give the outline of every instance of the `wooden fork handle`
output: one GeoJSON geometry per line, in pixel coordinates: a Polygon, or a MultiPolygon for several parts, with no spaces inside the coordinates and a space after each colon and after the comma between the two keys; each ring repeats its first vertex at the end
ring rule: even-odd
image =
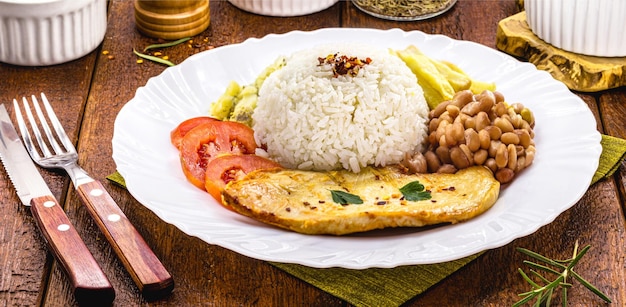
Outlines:
{"type": "Polygon", "coordinates": [[[148,299],[156,299],[167,295],[174,289],[174,280],[140,234],[131,223],[101,183],[98,180],[82,184],[76,188],[80,197],[101,230],[113,248],[118,257],[129,273],[143,295],[148,299]]]}
{"type": "Polygon", "coordinates": [[[67,274],[72,285],[77,302],[88,305],[101,304],[108,305],[115,299],[115,291],[107,278],[63,210],[63,209],[52,195],[33,198],[30,203],[32,215],[45,238],[50,249],[67,274]]]}

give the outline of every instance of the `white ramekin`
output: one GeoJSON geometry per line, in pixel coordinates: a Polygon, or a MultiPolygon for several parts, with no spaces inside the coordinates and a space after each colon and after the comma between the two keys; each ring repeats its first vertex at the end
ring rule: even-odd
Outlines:
{"type": "Polygon", "coordinates": [[[82,57],[95,49],[103,40],[107,25],[107,0],[0,0],[0,62],[25,66],[41,66],[52,65],[67,62],[82,57]]]}
{"type": "Polygon", "coordinates": [[[240,9],[257,14],[270,16],[285,17],[306,15],[324,10],[335,4],[339,0],[227,0],[232,4],[240,9]]]}
{"type": "Polygon", "coordinates": [[[541,39],[561,49],[572,52],[587,55],[605,57],[619,57],[626,56],[626,0],[525,0],[524,3],[528,24],[532,31],[541,39]]]}

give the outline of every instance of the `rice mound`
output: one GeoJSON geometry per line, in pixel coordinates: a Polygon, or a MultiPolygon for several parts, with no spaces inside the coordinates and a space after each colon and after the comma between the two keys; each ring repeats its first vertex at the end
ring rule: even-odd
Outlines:
{"type": "Polygon", "coordinates": [[[335,44],[319,46],[294,53],[286,59],[286,65],[267,77],[260,89],[257,105],[252,117],[257,144],[264,146],[266,150],[258,150],[257,154],[265,156],[288,168],[319,171],[343,168],[355,172],[368,165],[383,166],[398,163],[409,153],[420,151],[427,134],[428,115],[429,109],[415,76],[402,60],[386,51],[360,44],[335,44]],[[333,54],[355,56],[363,60],[369,57],[372,61],[361,68],[355,76],[347,74],[334,77],[331,64],[322,65],[318,59],[333,54]]]}

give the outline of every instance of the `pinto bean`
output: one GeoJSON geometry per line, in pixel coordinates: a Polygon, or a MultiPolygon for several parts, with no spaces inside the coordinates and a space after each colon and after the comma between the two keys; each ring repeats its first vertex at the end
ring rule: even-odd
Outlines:
{"type": "Polygon", "coordinates": [[[504,102],[505,98],[504,100],[504,96],[501,92],[495,91],[493,92],[494,96],[494,97],[496,101],[496,103],[504,102]]]}
{"type": "Polygon", "coordinates": [[[508,168],[513,170],[516,168],[517,164],[517,160],[518,158],[516,146],[512,144],[508,144],[510,145],[507,145],[508,158],[508,162],[507,166],[508,168]]]}
{"type": "Polygon", "coordinates": [[[473,129],[467,129],[464,131],[464,135],[465,143],[471,152],[476,152],[481,146],[481,144],[478,133],[473,129]]]}
{"type": "Polygon", "coordinates": [[[508,168],[502,168],[495,172],[495,177],[500,183],[505,184],[511,182],[515,176],[515,172],[512,169],[508,168]]]}
{"type": "Polygon", "coordinates": [[[445,142],[447,146],[451,147],[457,145],[456,137],[454,135],[453,128],[454,124],[453,124],[446,126],[445,131],[445,135],[444,133],[445,138],[445,142]]]}
{"type": "Polygon", "coordinates": [[[483,165],[486,161],[489,155],[488,154],[487,150],[483,149],[479,149],[478,151],[474,152],[473,157],[474,163],[478,165],[483,165]]]}
{"type": "Polygon", "coordinates": [[[502,143],[500,140],[491,140],[489,148],[487,149],[490,157],[495,157],[498,149],[502,143]]]}
{"type": "Polygon", "coordinates": [[[442,163],[448,164],[452,163],[451,159],[450,158],[450,152],[448,147],[446,146],[440,146],[436,148],[435,153],[442,163]]]}
{"type": "Polygon", "coordinates": [[[497,148],[495,156],[496,164],[500,170],[500,168],[502,168],[506,167],[508,165],[508,161],[509,159],[507,147],[504,143],[500,143],[497,148]]]}
{"type": "Polygon", "coordinates": [[[507,132],[502,134],[500,140],[505,144],[511,144],[516,145],[520,143],[520,139],[518,135],[513,132],[507,132]]]}
{"type": "Polygon", "coordinates": [[[460,144],[458,147],[460,148],[469,161],[470,165],[468,167],[474,164],[473,157],[473,151],[471,151],[467,145],[468,144],[460,144]]]}
{"type": "Polygon", "coordinates": [[[493,97],[485,96],[478,97],[478,101],[473,101],[465,105],[461,110],[462,113],[467,114],[471,116],[474,116],[480,112],[486,112],[491,109],[495,101],[493,97]]]}
{"type": "Polygon", "coordinates": [[[487,111],[491,109],[495,104],[496,103],[496,99],[494,94],[492,91],[484,90],[483,92],[473,98],[481,103],[481,111],[487,111]]]}
{"type": "Polygon", "coordinates": [[[496,103],[494,107],[494,111],[496,116],[499,117],[505,114],[507,114],[507,108],[505,103],[503,102],[498,102],[500,103],[496,103]]]}
{"type": "Polygon", "coordinates": [[[464,140],[464,126],[459,123],[454,123],[446,127],[446,139],[448,146],[453,146],[459,143],[464,140]]]}
{"type": "Polygon", "coordinates": [[[461,109],[467,104],[473,101],[474,97],[473,93],[469,90],[462,90],[464,91],[460,91],[455,94],[450,102],[452,104],[460,108],[461,109]]]}
{"type": "Polygon", "coordinates": [[[446,107],[452,102],[450,101],[444,101],[437,105],[429,114],[430,118],[436,118],[441,116],[442,113],[446,111],[446,107]]]}
{"type": "Polygon", "coordinates": [[[511,132],[515,129],[514,128],[512,124],[506,117],[509,117],[507,116],[501,116],[503,117],[499,117],[494,120],[494,126],[498,127],[502,132],[503,133],[507,132],[511,132]]]}
{"type": "Polygon", "coordinates": [[[439,118],[434,118],[429,121],[429,131],[434,131],[438,128],[440,120],[439,118]]]}
{"type": "Polygon", "coordinates": [[[417,152],[412,156],[408,153],[405,154],[405,157],[401,164],[407,168],[410,172],[415,173],[426,173],[428,169],[427,168],[427,162],[424,156],[421,152],[417,152]]]}
{"type": "Polygon", "coordinates": [[[438,171],[437,170],[441,167],[441,162],[439,158],[434,152],[430,151],[426,151],[424,154],[428,170],[428,171],[433,173],[438,171]]]}
{"type": "Polygon", "coordinates": [[[452,118],[456,118],[459,114],[460,112],[460,108],[457,106],[452,104],[448,104],[446,107],[446,110],[448,113],[452,118]]]}
{"type": "Polygon", "coordinates": [[[437,173],[444,173],[451,174],[456,173],[457,169],[454,165],[450,164],[443,164],[437,171],[437,173]]]}
{"type": "Polygon", "coordinates": [[[520,140],[520,142],[519,144],[524,148],[528,148],[531,144],[531,142],[532,140],[528,131],[521,129],[517,129],[513,132],[516,134],[517,134],[520,140]]]}
{"type": "Polygon", "coordinates": [[[470,166],[470,160],[460,147],[452,147],[450,150],[450,159],[451,159],[454,166],[458,169],[462,169],[466,168],[470,166]]]}
{"type": "Polygon", "coordinates": [[[483,129],[478,132],[479,139],[480,143],[480,148],[483,149],[488,149],[491,143],[491,137],[489,134],[489,132],[483,129]]]}
{"type": "Polygon", "coordinates": [[[475,131],[479,131],[492,124],[487,113],[483,111],[480,111],[475,117],[475,131]]]}
{"type": "Polygon", "coordinates": [[[532,145],[527,148],[526,147],[525,153],[526,167],[528,167],[533,162],[535,155],[535,147],[532,145]]]}
{"type": "Polygon", "coordinates": [[[518,156],[517,165],[515,169],[515,172],[518,173],[522,171],[526,166],[526,157],[524,156],[518,156]]]}
{"type": "Polygon", "coordinates": [[[465,130],[466,129],[475,129],[476,127],[476,118],[463,113],[460,114],[463,116],[467,116],[467,118],[464,123],[465,130]]]}
{"type": "Polygon", "coordinates": [[[502,134],[502,130],[499,127],[491,125],[484,128],[484,130],[488,132],[491,140],[499,140],[502,134]]]}
{"type": "Polygon", "coordinates": [[[489,168],[492,172],[492,173],[496,174],[495,173],[498,169],[496,162],[494,158],[490,157],[485,161],[484,165],[489,168]]]}

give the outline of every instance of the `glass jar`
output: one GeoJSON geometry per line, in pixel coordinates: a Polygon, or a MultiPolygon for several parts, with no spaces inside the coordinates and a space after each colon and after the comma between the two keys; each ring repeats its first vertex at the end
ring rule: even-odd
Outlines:
{"type": "Polygon", "coordinates": [[[399,21],[411,21],[427,19],[437,16],[444,13],[454,6],[457,0],[352,0],[352,3],[360,10],[370,15],[383,19],[399,21]]]}

